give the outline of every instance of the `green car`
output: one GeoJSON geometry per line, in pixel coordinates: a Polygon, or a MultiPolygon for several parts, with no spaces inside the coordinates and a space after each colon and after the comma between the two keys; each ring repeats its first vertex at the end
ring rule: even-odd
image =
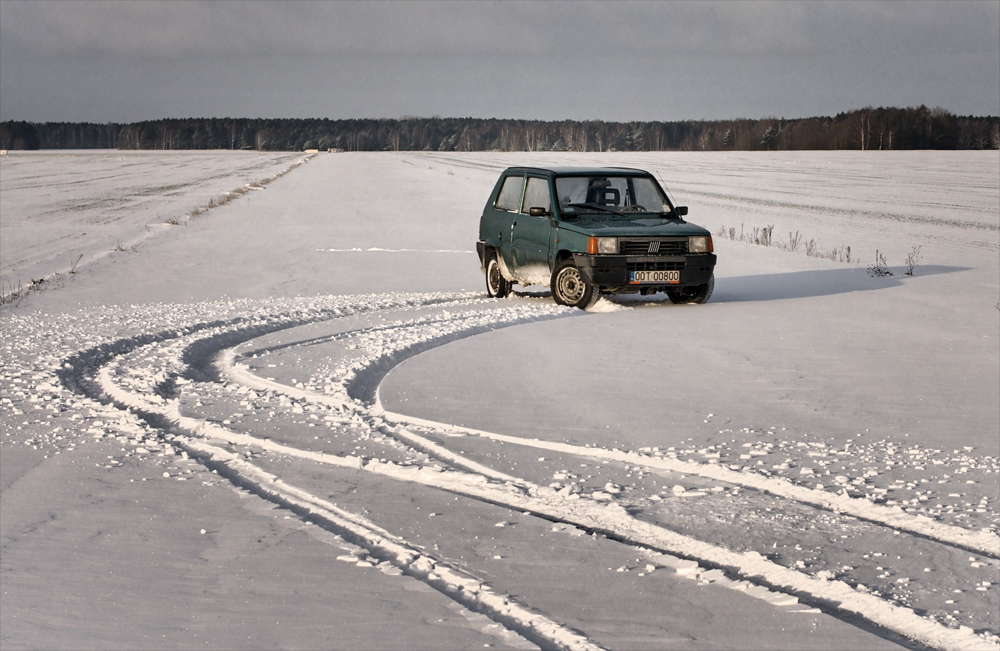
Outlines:
{"type": "Polygon", "coordinates": [[[482,214],[477,248],[490,297],[502,298],[509,294],[513,285],[548,285],[557,304],[587,308],[603,294],[664,292],[673,303],[705,303],[714,290],[714,269],[716,262],[711,235],[707,230],[683,220],[688,207],[673,205],[655,178],[643,170],[624,168],[548,168],[516,167],[505,170],[493,190],[482,214]]]}

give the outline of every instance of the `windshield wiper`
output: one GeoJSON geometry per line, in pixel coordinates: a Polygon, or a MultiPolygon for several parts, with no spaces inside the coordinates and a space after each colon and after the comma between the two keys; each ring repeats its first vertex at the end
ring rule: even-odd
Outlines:
{"type": "Polygon", "coordinates": [[[576,208],[576,207],[593,209],[604,212],[617,215],[622,215],[619,211],[594,203],[572,203],[564,205],[569,208],[576,208]]]}

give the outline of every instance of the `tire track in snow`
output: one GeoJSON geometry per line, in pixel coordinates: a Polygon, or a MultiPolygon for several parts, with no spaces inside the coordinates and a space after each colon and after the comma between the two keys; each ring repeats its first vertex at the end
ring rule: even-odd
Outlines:
{"type": "MultiPolygon", "coordinates": [[[[346,399],[351,398],[372,404],[371,415],[393,421],[425,426],[442,432],[458,432],[512,444],[603,460],[612,460],[661,470],[678,471],[749,488],[794,501],[808,506],[850,515],[877,525],[923,537],[936,542],[979,553],[1000,560],[1000,536],[988,531],[973,531],[904,512],[900,509],[873,503],[866,499],[854,498],[844,493],[836,494],[750,473],[737,472],[721,466],[647,455],[642,453],[587,447],[508,436],[465,427],[420,419],[386,411],[380,401],[378,388],[389,371],[407,359],[427,350],[454,341],[454,337],[436,336],[416,344],[404,342],[404,347],[381,351],[363,370],[345,384],[345,396],[338,401],[314,392],[297,389],[255,376],[246,369],[237,367],[235,351],[227,349],[219,360],[219,372],[228,374],[236,382],[282,392],[291,396],[333,406],[344,406],[346,399]]],[[[420,436],[420,444],[434,450],[441,460],[451,463],[455,461],[469,462],[420,436]]],[[[442,325],[444,321],[432,319],[396,325],[395,329],[442,325]]],[[[465,328],[460,332],[463,338],[491,329],[479,323],[477,328],[465,328]]],[[[474,472],[496,472],[478,464],[474,472]]],[[[417,440],[411,431],[401,435],[417,440]]]]}
{"type": "MultiPolygon", "coordinates": [[[[374,557],[390,563],[407,575],[422,581],[470,610],[484,614],[498,624],[546,649],[595,650],[602,648],[583,635],[520,603],[511,596],[498,593],[476,577],[450,563],[423,551],[366,519],[323,500],[242,459],[239,455],[207,442],[205,438],[221,438],[229,443],[259,446],[277,453],[353,469],[364,469],[365,463],[361,457],[340,457],[305,451],[234,432],[206,421],[181,416],[177,399],[167,401],[161,394],[171,386],[171,378],[160,376],[154,392],[145,394],[132,392],[117,385],[108,367],[117,358],[174,340],[172,348],[178,359],[190,359],[192,349],[204,349],[207,341],[240,341],[332,317],[325,315],[314,318],[292,318],[265,326],[246,327],[242,320],[197,325],[186,329],[124,339],[76,354],[61,375],[67,386],[96,400],[109,401],[120,409],[132,411],[163,432],[165,440],[238,485],[261,497],[325,525],[327,529],[364,548],[374,557]]],[[[518,314],[505,325],[524,321],[524,314],[518,314]]],[[[472,481],[481,481],[483,476],[470,475],[472,481]]],[[[443,304],[440,300],[426,305],[443,304]]]]}
{"type": "MultiPolygon", "coordinates": [[[[859,593],[846,583],[822,580],[774,563],[753,552],[742,554],[699,541],[631,517],[619,504],[606,505],[589,499],[571,500],[540,496],[539,488],[527,481],[498,483],[468,465],[465,472],[408,467],[355,457],[335,457],[284,446],[180,415],[177,400],[164,400],[172,378],[160,377],[155,391],[136,394],[117,386],[107,366],[117,356],[111,353],[96,375],[96,387],[121,407],[135,409],[160,429],[184,432],[173,440],[215,463],[224,463],[235,476],[241,476],[266,498],[287,500],[299,508],[327,508],[309,495],[235,456],[198,438],[204,436],[264,447],[283,454],[369,471],[387,477],[438,488],[500,506],[526,511],[544,518],[604,534],[613,539],[691,558],[756,584],[790,592],[843,619],[856,623],[858,618],[930,646],[940,648],[996,648],[967,629],[951,629],[871,595],[859,593]]],[[[177,333],[171,350],[157,350],[158,361],[166,359],[176,377],[191,368],[191,361],[265,334],[335,316],[289,319],[254,328],[220,326],[203,335],[206,325],[193,334],[177,333]]],[[[363,367],[363,371],[343,383],[364,394],[374,386],[376,401],[371,407],[335,398],[336,406],[362,410],[369,419],[378,419],[377,384],[401,359],[462,336],[472,336],[478,328],[460,328],[442,337],[440,330],[429,337],[411,336],[401,348],[379,347],[363,367]]],[[[442,454],[442,447],[413,433],[403,432],[404,441],[421,443],[425,452],[442,454]]],[[[329,396],[285,386],[281,390],[318,403],[330,403],[329,396]]],[[[131,352],[160,342],[121,341],[119,350],[131,352]]],[[[331,527],[340,528],[337,518],[317,511],[331,527]]],[[[223,366],[235,363],[235,355],[223,352],[223,366]]],[[[248,371],[236,370],[233,378],[247,379],[248,371]]],[[[455,462],[454,454],[444,450],[446,463],[455,462]]],[[[367,546],[377,547],[377,541],[368,536],[367,546]]],[[[475,602],[473,609],[488,609],[487,605],[475,602]]],[[[532,617],[518,626],[531,628],[532,617]]],[[[536,629],[529,629],[527,637],[540,635],[536,629]]],[[[491,614],[501,622],[505,615],[495,612],[491,614]]]]}
{"type": "MultiPolygon", "coordinates": [[[[605,504],[584,498],[570,501],[557,496],[542,497],[538,486],[524,480],[500,486],[458,471],[433,471],[370,460],[359,465],[362,470],[439,489],[579,528],[588,533],[598,533],[616,541],[676,556],[678,560],[687,559],[736,577],[729,587],[744,590],[753,585],[788,594],[846,622],[866,628],[865,624],[933,648],[944,649],[997,649],[995,645],[979,637],[970,629],[952,629],[875,596],[859,592],[845,582],[820,579],[775,563],[756,552],[734,552],[637,519],[618,504],[605,504]]],[[[308,401],[310,391],[297,394],[308,401]]]]}
{"type": "MultiPolygon", "coordinates": [[[[385,467],[373,459],[362,466],[364,470],[446,490],[501,506],[528,512],[554,522],[567,524],[629,544],[641,545],[687,558],[692,558],[711,567],[719,568],[755,584],[790,593],[842,619],[855,623],[859,616],[866,621],[924,644],[939,648],[996,648],[966,630],[957,632],[918,615],[910,609],[897,606],[875,596],[859,592],[846,583],[816,578],[769,561],[755,552],[740,554],[644,522],[629,515],[618,505],[602,505],[587,499],[572,503],[565,500],[539,498],[539,487],[524,480],[502,488],[463,478],[460,473],[433,473],[428,475],[410,468],[403,469],[391,464],[385,467]],[[618,512],[608,513],[610,507],[617,507],[618,512]]],[[[281,392],[299,399],[322,404],[327,400],[322,394],[302,389],[294,389],[272,381],[267,383],[244,368],[237,367],[235,352],[226,351],[217,358],[220,373],[229,379],[281,392]]],[[[441,455],[440,446],[408,430],[382,428],[382,432],[410,441],[418,439],[423,450],[448,463],[456,456],[448,451],[441,455]]],[[[391,364],[374,362],[368,367],[380,382],[389,369],[403,360],[390,351],[375,360],[391,359],[391,364]]],[[[389,416],[379,404],[377,386],[367,418],[389,416]]],[[[474,431],[422,420],[423,425],[442,431],[474,431]]],[[[590,457],[594,449],[566,445],[566,449],[546,448],[575,455],[584,450],[590,457]]],[[[502,441],[523,444],[523,440],[504,436],[502,441]]],[[[365,392],[354,392],[353,398],[366,398],[365,392]]],[[[404,358],[418,354],[410,348],[404,358]]],[[[687,464],[679,463],[683,471],[690,472],[687,464]]],[[[637,462],[628,456],[616,460],[637,462]]],[[[363,383],[367,388],[376,383],[370,380],[363,383]]],[[[441,344],[433,341],[423,349],[441,344]]]]}
{"type": "Polygon", "coordinates": [[[751,473],[737,472],[721,466],[648,455],[642,453],[581,446],[509,436],[412,417],[385,410],[378,402],[377,412],[391,422],[417,425],[444,432],[457,432],[511,444],[601,460],[612,460],[655,469],[685,473],[757,490],[813,507],[850,515],[872,523],[923,537],[936,542],[975,552],[996,559],[1000,558],[1000,536],[986,531],[977,532],[948,524],[936,522],[924,516],[915,516],[898,509],[875,504],[867,500],[805,487],[751,473]]]}
{"type": "MultiPolygon", "coordinates": [[[[219,352],[213,362],[220,375],[235,383],[259,390],[267,390],[314,403],[337,408],[345,407],[347,403],[342,399],[295,388],[273,381],[264,379],[249,372],[246,367],[235,362],[235,351],[231,348],[219,352]]],[[[409,433],[397,433],[396,436],[404,443],[418,450],[458,468],[503,482],[518,482],[516,478],[460,456],[424,437],[409,433]]],[[[264,441],[269,447],[264,448],[295,456],[302,451],[264,441]]],[[[320,453],[320,461],[325,461],[328,457],[320,453]]]]}

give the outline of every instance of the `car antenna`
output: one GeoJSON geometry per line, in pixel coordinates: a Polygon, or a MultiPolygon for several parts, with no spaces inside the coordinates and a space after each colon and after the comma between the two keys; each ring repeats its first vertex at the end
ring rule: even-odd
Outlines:
{"type": "Polygon", "coordinates": [[[668,192],[668,197],[670,193],[667,187],[665,182],[662,177],[659,170],[657,168],[656,172],[657,176],[661,182],[662,187],[668,192]]]}
{"type": "Polygon", "coordinates": [[[665,183],[659,170],[657,168],[656,173],[661,182],[661,185],[668,194],[668,199],[670,199],[672,204],[677,205],[672,201],[672,197],[670,197],[671,192],[670,192],[665,183]]]}

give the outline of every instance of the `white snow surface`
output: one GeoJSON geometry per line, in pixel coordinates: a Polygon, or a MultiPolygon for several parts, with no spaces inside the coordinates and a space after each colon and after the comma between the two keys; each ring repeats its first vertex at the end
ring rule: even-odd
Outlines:
{"type": "Polygon", "coordinates": [[[292,153],[229,152],[64,150],[35,152],[10,152],[4,162],[0,186],[0,266],[0,280],[5,294],[34,280],[52,281],[54,274],[78,270],[114,252],[123,253],[157,231],[187,222],[193,212],[212,202],[226,200],[231,192],[259,188],[303,156],[292,153]]]}
{"type": "Polygon", "coordinates": [[[424,648],[747,648],[978,648],[998,649],[1000,394],[1000,159],[996,152],[886,152],[570,154],[322,154],[293,169],[300,156],[233,153],[97,153],[12,155],[0,159],[4,278],[46,277],[2,312],[0,536],[3,542],[0,638],[4,647],[424,648]],[[692,221],[713,230],[719,262],[715,296],[704,306],[675,306],[659,297],[605,297],[588,312],[555,306],[542,287],[489,301],[474,250],[479,213],[500,170],[511,165],[623,165],[656,171],[692,221]],[[798,230],[825,258],[723,238],[721,228],[773,227],[776,241],[798,230]],[[265,179],[266,192],[237,192],[226,204],[201,212],[209,197],[265,179]],[[895,275],[876,279],[865,272],[879,250],[895,275]],[[69,274],[56,262],[82,255],[91,263],[69,274]],[[911,277],[902,262],[916,246],[922,256],[911,277]],[[162,229],[145,226],[167,214],[185,217],[162,229]],[[109,255],[99,253],[107,241],[130,243],[109,255]]]}

